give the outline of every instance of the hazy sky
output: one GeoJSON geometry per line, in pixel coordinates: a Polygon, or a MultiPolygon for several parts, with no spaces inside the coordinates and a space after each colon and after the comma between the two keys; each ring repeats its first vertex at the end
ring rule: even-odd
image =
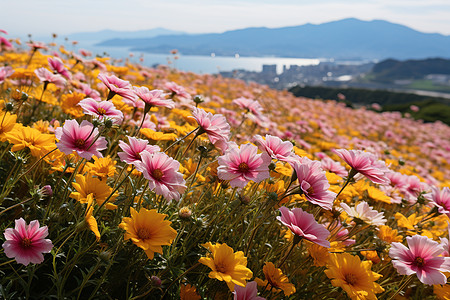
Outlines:
{"type": "Polygon", "coordinates": [[[349,17],[354,17],[365,20],[381,19],[405,25],[424,32],[432,32],[450,35],[450,0],[444,0],[279,0],[171,0],[78,0],[74,1],[64,0],[0,0],[1,7],[0,14],[0,28],[9,31],[11,36],[32,33],[36,36],[49,35],[54,32],[62,35],[78,32],[108,29],[127,31],[132,30],[150,29],[160,27],[192,33],[217,32],[247,27],[280,27],[310,23],[317,24],[349,17]]]}

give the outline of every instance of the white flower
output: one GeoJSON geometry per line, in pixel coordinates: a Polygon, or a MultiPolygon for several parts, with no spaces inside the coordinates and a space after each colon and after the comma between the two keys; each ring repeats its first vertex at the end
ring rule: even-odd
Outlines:
{"type": "Polygon", "coordinates": [[[380,226],[385,224],[387,220],[383,218],[385,217],[383,212],[380,213],[369,206],[367,202],[361,201],[356,207],[350,208],[346,203],[341,203],[341,206],[348,216],[354,219],[359,219],[370,225],[380,226]]]}

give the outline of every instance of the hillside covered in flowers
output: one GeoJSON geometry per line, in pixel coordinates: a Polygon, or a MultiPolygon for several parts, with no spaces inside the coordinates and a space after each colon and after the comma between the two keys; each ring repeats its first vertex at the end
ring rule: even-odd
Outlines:
{"type": "Polygon", "coordinates": [[[450,128],[441,122],[425,123],[391,112],[378,113],[366,108],[352,109],[339,102],[298,98],[287,92],[216,75],[201,75],[178,71],[166,66],[151,68],[106,57],[95,57],[86,50],[71,51],[59,45],[11,40],[6,31],[0,30],[0,241],[0,298],[11,299],[346,299],[450,299],[447,277],[450,271],[449,229],[450,203],[450,128]]]}

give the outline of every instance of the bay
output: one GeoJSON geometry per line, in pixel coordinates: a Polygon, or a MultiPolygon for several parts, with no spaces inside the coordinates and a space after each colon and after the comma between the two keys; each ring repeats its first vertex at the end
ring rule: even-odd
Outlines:
{"type": "Polygon", "coordinates": [[[311,58],[294,58],[272,57],[242,57],[237,54],[233,57],[217,56],[213,54],[209,56],[191,55],[183,55],[182,53],[172,54],[144,53],[131,51],[126,47],[108,47],[98,46],[88,43],[79,42],[76,46],[65,46],[69,49],[77,52],[81,49],[85,49],[90,51],[95,55],[100,55],[107,54],[113,58],[120,59],[128,59],[132,62],[141,63],[147,66],[153,66],[158,64],[167,65],[180,70],[193,72],[203,74],[207,73],[212,75],[221,71],[231,71],[237,69],[243,69],[249,71],[254,71],[258,72],[262,71],[263,65],[276,65],[278,74],[283,71],[283,66],[298,65],[298,66],[313,65],[317,65],[321,62],[327,62],[331,59],[311,58]]]}

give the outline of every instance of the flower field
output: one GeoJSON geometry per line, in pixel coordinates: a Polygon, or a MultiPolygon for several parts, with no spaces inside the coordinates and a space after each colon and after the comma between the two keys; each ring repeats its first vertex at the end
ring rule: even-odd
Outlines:
{"type": "Polygon", "coordinates": [[[424,123],[395,112],[378,113],[367,108],[351,109],[338,102],[297,98],[287,92],[216,75],[202,75],[178,71],[166,66],[153,68],[105,57],[95,57],[86,50],[70,50],[59,45],[11,40],[6,31],[0,29],[0,244],[0,298],[9,299],[407,299],[450,299],[450,286],[446,283],[450,270],[449,226],[450,206],[450,128],[441,122],[424,123]]]}

